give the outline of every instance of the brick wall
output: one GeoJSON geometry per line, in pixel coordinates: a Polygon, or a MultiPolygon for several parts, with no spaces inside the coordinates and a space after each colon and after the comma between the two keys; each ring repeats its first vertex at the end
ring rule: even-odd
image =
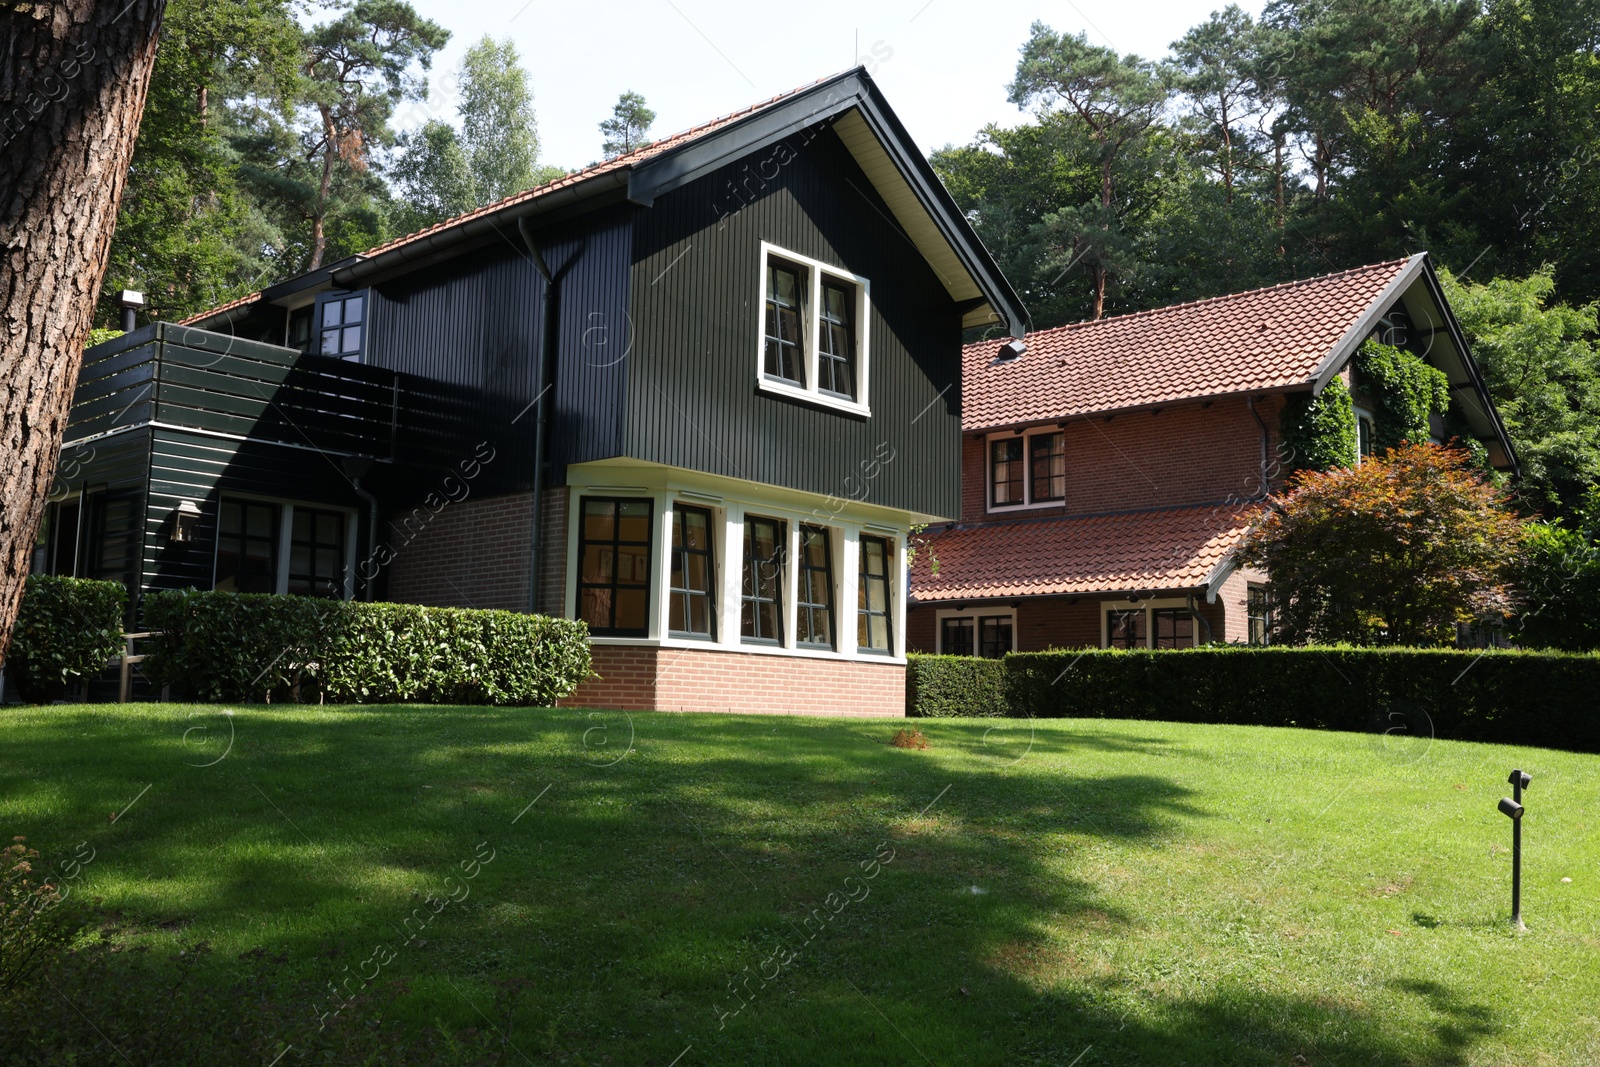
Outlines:
{"type": "MultiPolygon", "coordinates": [[[[963,437],[963,521],[1089,514],[1209,502],[1258,493],[1261,458],[1261,430],[1243,397],[1219,399],[1207,407],[1192,401],[1156,411],[1117,413],[1108,423],[1102,415],[1070,420],[1064,430],[1067,461],[1066,500],[1061,507],[992,514],[986,511],[987,477],[986,463],[987,439],[963,437]]],[[[1269,429],[1269,459],[1276,454],[1281,395],[1259,399],[1256,408],[1269,429]]]]}
{"type": "Polygon", "coordinates": [[[586,682],[560,704],[565,707],[598,707],[630,710],[707,711],[851,716],[903,716],[905,697],[904,665],[710,650],[601,645],[593,647],[594,669],[602,677],[586,682]]]}
{"type": "Polygon", "coordinates": [[[562,486],[544,490],[541,515],[542,537],[538,599],[538,612],[559,618],[565,616],[565,590],[569,496],[569,488],[562,486]]]}
{"type": "Polygon", "coordinates": [[[389,516],[388,528],[380,526],[380,538],[387,540],[397,555],[388,566],[388,596],[391,601],[441,606],[526,610],[531,495],[527,492],[448,503],[430,517],[429,509],[389,516]]]}
{"type": "MultiPolygon", "coordinates": [[[[1017,623],[1017,650],[1027,652],[1063,648],[1098,648],[1101,643],[1101,605],[1104,598],[1097,595],[1028,598],[1016,601],[1017,623]]],[[[1222,585],[1216,604],[1207,604],[1202,594],[1196,594],[1196,607],[1209,624],[1213,642],[1243,642],[1247,639],[1246,590],[1248,582],[1259,580],[1258,576],[1236,572],[1222,585]]],[[[936,610],[949,605],[924,604],[908,609],[907,638],[909,651],[932,653],[936,651],[936,610]]],[[[983,610],[979,602],[968,602],[967,607],[975,612],[983,610]]],[[[997,606],[1010,607],[1011,601],[996,601],[997,606]]]]}

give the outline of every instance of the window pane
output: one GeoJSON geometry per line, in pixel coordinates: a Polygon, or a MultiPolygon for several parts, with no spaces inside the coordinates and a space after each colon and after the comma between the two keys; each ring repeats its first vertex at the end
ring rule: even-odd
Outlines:
{"type": "Polygon", "coordinates": [[[1146,614],[1143,608],[1137,609],[1112,611],[1107,615],[1108,645],[1115,648],[1143,648],[1147,646],[1145,628],[1146,614]]]}
{"type": "Polygon", "coordinates": [[[713,566],[710,539],[711,514],[707,509],[678,505],[673,509],[669,615],[669,631],[706,636],[713,634],[714,618],[713,566]]]}
{"type": "Polygon", "coordinates": [[[344,313],[344,322],[349,323],[358,323],[364,320],[364,298],[360,296],[355,296],[343,301],[344,313]]]}
{"type": "Polygon", "coordinates": [[[578,587],[576,613],[596,634],[615,636],[644,636],[648,631],[648,611],[651,577],[652,505],[651,501],[584,498],[582,502],[583,521],[580,530],[578,587]]]}
{"type": "Polygon", "coordinates": [[[991,442],[991,496],[992,506],[1023,504],[1023,441],[1020,436],[991,442]]]}
{"type": "Polygon", "coordinates": [[[766,340],[763,371],[767,375],[802,384],[804,377],[804,345],[802,321],[805,291],[809,283],[809,271],[774,260],[769,260],[767,270],[767,292],[764,327],[766,340]]]}
{"type": "Polygon", "coordinates": [[[1010,616],[989,616],[979,619],[979,654],[988,658],[999,658],[1013,649],[1013,624],[1010,616]]]}
{"type": "Polygon", "coordinates": [[[973,618],[945,618],[941,624],[941,653],[948,655],[970,656],[974,654],[974,633],[973,618]]]}
{"type": "Polygon", "coordinates": [[[833,648],[832,628],[833,586],[829,529],[824,527],[802,526],[800,530],[802,549],[797,597],[797,643],[804,645],[833,648]]]}
{"type": "Polygon", "coordinates": [[[339,343],[339,330],[324,331],[321,336],[321,352],[324,354],[337,354],[339,343]]]}
{"type": "Polygon", "coordinates": [[[350,353],[359,351],[361,344],[361,326],[345,327],[342,331],[341,352],[350,353]]]}
{"type": "Polygon", "coordinates": [[[1032,501],[1037,502],[1065,499],[1065,471],[1064,432],[1035,434],[1030,438],[1031,464],[1031,487],[1032,501]]]}
{"type": "Polygon", "coordinates": [[[341,322],[342,304],[338,301],[329,301],[323,305],[322,327],[340,326],[341,322]]]}

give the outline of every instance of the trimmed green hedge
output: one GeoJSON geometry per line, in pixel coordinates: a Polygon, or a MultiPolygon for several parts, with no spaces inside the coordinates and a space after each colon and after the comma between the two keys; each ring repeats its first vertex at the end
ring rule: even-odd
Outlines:
{"type": "Polygon", "coordinates": [[[1425,733],[1441,738],[1600,752],[1600,655],[1533,652],[1332,647],[1278,648],[1220,646],[1184,651],[1093,650],[1011,654],[998,662],[1002,695],[994,696],[994,667],[976,670],[961,657],[915,656],[908,669],[908,715],[985,715],[1110,718],[1300,727],[1351,731],[1425,733]],[[959,691],[963,685],[970,690],[965,705],[959,691]]]}
{"type": "Polygon", "coordinates": [[[482,704],[552,706],[592,673],[587,629],[584,623],[518,613],[221,592],[168,592],[153,594],[145,603],[145,625],[164,634],[153,642],[145,668],[152,679],[192,699],[212,701],[328,701],[354,703],[482,704]]]}
{"type": "Polygon", "coordinates": [[[44,704],[64,696],[72,679],[101,672],[109,658],[122,650],[127,593],[120,582],[31,574],[27,579],[5,667],[8,675],[25,701],[44,704]]]}

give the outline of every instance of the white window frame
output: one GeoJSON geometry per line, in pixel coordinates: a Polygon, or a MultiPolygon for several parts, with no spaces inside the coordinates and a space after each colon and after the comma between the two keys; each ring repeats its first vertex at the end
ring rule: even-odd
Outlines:
{"type": "MultiPolygon", "coordinates": [[[[1109,648],[1109,614],[1142,609],[1145,613],[1146,649],[1154,649],[1155,636],[1151,612],[1157,609],[1190,608],[1188,598],[1163,598],[1135,601],[1125,600],[1101,600],[1101,649],[1109,648]]],[[[1193,647],[1201,647],[1202,625],[1196,619],[1193,631],[1193,647]]]]}
{"type": "Polygon", "coordinates": [[[843,268],[801,255],[762,240],[760,247],[760,264],[757,307],[756,380],[759,389],[763,392],[865,417],[870,416],[869,392],[870,374],[870,281],[843,268]],[[765,340],[768,273],[767,265],[770,258],[778,258],[808,269],[809,281],[804,338],[805,388],[769,376],[765,372],[765,340]],[[818,378],[819,365],[822,279],[825,274],[853,286],[856,296],[855,320],[856,344],[855,368],[857,397],[850,400],[820,392],[818,378]]]}
{"type": "Polygon", "coordinates": [[[1064,428],[1051,426],[1033,428],[1020,434],[1013,431],[1002,431],[989,434],[982,440],[982,461],[984,472],[985,510],[989,513],[999,513],[1050,508],[1063,508],[1066,504],[1065,495],[1060,499],[1035,502],[1032,498],[1031,439],[1037,436],[1058,433],[1062,435],[1064,461],[1066,440],[1064,428]],[[1007,440],[1019,437],[1023,441],[1024,487],[1024,502],[1017,504],[994,505],[993,478],[992,444],[999,440],[1007,440]]]}
{"type": "Polygon", "coordinates": [[[1376,419],[1373,412],[1369,409],[1358,405],[1353,405],[1357,446],[1356,455],[1356,466],[1360,466],[1364,462],[1365,457],[1361,450],[1361,423],[1364,418],[1372,425],[1374,436],[1376,432],[1376,419]]]}
{"type": "Polygon", "coordinates": [[[947,654],[943,647],[943,622],[949,618],[972,618],[974,623],[974,656],[980,655],[977,651],[980,641],[981,632],[979,626],[979,619],[990,617],[1008,617],[1011,623],[1012,641],[1010,651],[1015,653],[1018,649],[1019,632],[1016,609],[1011,607],[985,607],[937,609],[935,615],[935,639],[937,654],[947,654]]]}
{"type": "MultiPolygon", "coordinates": [[[[753,654],[873,662],[904,663],[906,618],[905,575],[903,567],[890,574],[890,652],[860,649],[857,644],[859,540],[863,534],[887,540],[892,558],[903,562],[908,535],[863,519],[826,515],[773,501],[737,500],[687,490],[575,484],[569,488],[574,502],[586,495],[655,501],[655,524],[647,634],[640,636],[590,636],[590,644],[712,650],[753,654]],[[717,619],[714,637],[675,635],[668,630],[671,553],[671,509],[678,504],[707,508],[713,514],[717,619]],[[746,515],[778,520],[785,524],[782,618],[783,634],[780,644],[752,644],[743,642],[741,631],[744,523],[746,515]],[[797,644],[799,548],[800,525],[822,526],[829,530],[832,573],[834,646],[831,650],[797,644]]],[[[573,505],[568,516],[563,615],[575,618],[581,507],[573,505]]]]}
{"type": "Polygon", "coordinates": [[[220,549],[220,511],[222,503],[228,500],[237,500],[278,505],[280,510],[277,544],[277,571],[274,577],[274,595],[288,595],[289,557],[292,545],[293,511],[298,506],[315,510],[339,512],[346,516],[345,580],[342,599],[350,600],[354,598],[358,527],[356,509],[340,505],[228,491],[220,495],[212,550],[213,562],[212,587],[215,588],[217,577],[217,560],[220,549]]]}

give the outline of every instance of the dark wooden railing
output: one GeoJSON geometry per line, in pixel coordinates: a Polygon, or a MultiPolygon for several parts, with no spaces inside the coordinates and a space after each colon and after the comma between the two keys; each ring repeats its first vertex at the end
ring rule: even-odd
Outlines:
{"type": "Polygon", "coordinates": [[[147,422],[224,433],[232,436],[391,459],[395,458],[406,392],[396,372],[326,357],[301,355],[297,350],[164,323],[130,334],[127,346],[101,345],[86,355],[64,439],[72,441],[147,422]]]}

